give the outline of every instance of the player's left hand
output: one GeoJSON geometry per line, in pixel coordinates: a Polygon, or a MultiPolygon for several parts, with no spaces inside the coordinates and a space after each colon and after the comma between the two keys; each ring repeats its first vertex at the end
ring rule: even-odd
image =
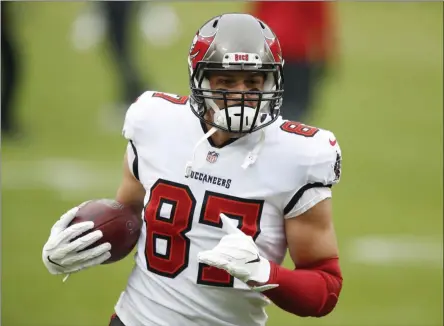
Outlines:
{"type": "Polygon", "coordinates": [[[234,277],[250,285],[254,284],[260,286],[252,286],[253,290],[261,292],[279,286],[275,284],[271,284],[263,285],[269,280],[270,274],[270,264],[268,260],[260,256],[259,251],[251,236],[248,236],[235,226],[229,218],[223,214],[219,214],[223,224],[222,229],[226,231],[227,235],[223,236],[219,243],[211,250],[203,251],[198,254],[198,261],[202,263],[222,269],[226,271],[234,277]]]}

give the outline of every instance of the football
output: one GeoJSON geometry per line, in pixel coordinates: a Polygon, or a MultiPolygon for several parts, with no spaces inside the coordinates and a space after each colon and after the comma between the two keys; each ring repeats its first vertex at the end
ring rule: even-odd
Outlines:
{"type": "Polygon", "coordinates": [[[142,223],[141,217],[128,207],[126,207],[114,200],[108,199],[99,199],[86,202],[81,205],[75,217],[70,224],[71,225],[82,222],[89,221],[93,221],[95,225],[93,229],[87,232],[92,232],[96,230],[101,230],[104,236],[92,245],[83,250],[86,250],[106,242],[111,243],[111,257],[102,264],[106,264],[116,262],[126,257],[132,250],[135,246],[140,235],[142,223]]]}

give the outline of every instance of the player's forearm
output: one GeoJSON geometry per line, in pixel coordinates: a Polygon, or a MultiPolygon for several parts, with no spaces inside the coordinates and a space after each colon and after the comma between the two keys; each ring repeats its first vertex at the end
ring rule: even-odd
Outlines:
{"type": "Polygon", "coordinates": [[[132,203],[127,203],[125,206],[129,207],[131,210],[138,214],[142,214],[141,213],[143,209],[143,203],[139,202],[130,202],[132,203]]]}
{"type": "Polygon", "coordinates": [[[342,277],[337,257],[320,262],[315,265],[294,270],[290,270],[271,262],[271,272],[268,284],[279,284],[278,287],[264,292],[264,294],[282,309],[299,316],[304,317],[321,317],[330,313],[336,305],[342,286],[342,277]]]}
{"type": "Polygon", "coordinates": [[[128,156],[129,154],[133,155],[133,151],[129,143],[128,149],[124,156],[123,163],[123,175],[121,183],[117,191],[115,199],[117,201],[123,205],[129,207],[138,214],[142,212],[145,193],[145,189],[141,183],[135,175],[139,174],[134,171],[130,170],[130,165],[128,161],[128,156]]]}
{"type": "Polygon", "coordinates": [[[139,215],[144,207],[143,202],[145,194],[145,191],[142,185],[136,180],[132,180],[127,178],[127,179],[123,181],[119,188],[115,197],[115,200],[125,206],[130,208],[139,215]]]}
{"type": "Polygon", "coordinates": [[[132,209],[132,210],[138,214],[140,214],[143,208],[143,193],[138,194],[134,192],[129,191],[125,191],[125,187],[120,187],[115,197],[115,200],[121,204],[132,209]]]}

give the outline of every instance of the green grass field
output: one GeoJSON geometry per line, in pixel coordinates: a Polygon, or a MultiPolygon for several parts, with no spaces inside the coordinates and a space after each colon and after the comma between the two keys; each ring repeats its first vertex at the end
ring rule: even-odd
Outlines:
{"type": "MultiPolygon", "coordinates": [[[[270,306],[269,326],[304,325],[433,326],[442,325],[442,197],[442,160],[443,18],[442,3],[340,3],[339,7],[341,52],[340,61],[318,101],[313,123],[334,131],[340,142],[343,153],[343,178],[334,192],[335,220],[345,281],[339,305],[330,316],[320,319],[301,319],[270,306]]],[[[67,209],[89,198],[113,197],[117,186],[125,143],[118,130],[114,134],[100,131],[98,118],[99,110],[104,104],[118,100],[118,87],[115,71],[103,45],[85,53],[77,53],[69,42],[70,27],[84,3],[15,3],[16,25],[25,66],[17,107],[26,135],[21,141],[2,142],[2,280],[1,321],[3,326],[87,326],[106,325],[132,265],[130,257],[117,264],[99,267],[74,275],[63,285],[60,277],[49,276],[41,260],[41,249],[55,220],[67,209]]],[[[197,28],[211,16],[226,11],[242,10],[243,3],[211,2],[187,3],[173,3],[180,15],[183,26],[181,39],[170,48],[156,48],[144,41],[136,24],[132,27],[136,50],[135,59],[145,77],[150,76],[160,90],[188,94],[186,58],[189,44],[197,28]]]]}

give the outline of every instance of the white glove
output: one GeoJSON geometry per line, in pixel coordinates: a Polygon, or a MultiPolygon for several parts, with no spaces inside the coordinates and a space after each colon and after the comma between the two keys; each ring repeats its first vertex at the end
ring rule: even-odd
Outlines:
{"type": "Polygon", "coordinates": [[[42,256],[44,264],[51,274],[66,274],[76,272],[86,268],[98,265],[105,261],[111,256],[110,252],[111,244],[107,243],[102,244],[94,248],[79,252],[83,249],[91,245],[104,236],[100,230],[89,233],[71,242],[71,240],[86,232],[94,227],[94,222],[90,221],[78,223],[68,227],[69,223],[74,219],[79,207],[75,207],[70,210],[61,216],[59,220],[55,223],[51,230],[50,236],[43,248],[42,256]]]}
{"type": "MultiPolygon", "coordinates": [[[[212,249],[198,253],[198,261],[202,263],[222,269],[226,271],[233,276],[246,283],[252,281],[259,283],[265,283],[269,280],[271,267],[268,260],[260,256],[259,251],[251,236],[248,236],[235,226],[227,216],[220,214],[221,219],[223,224],[222,229],[226,231],[227,235],[223,236],[217,246],[212,249]]],[[[267,285],[255,286],[251,288],[254,290],[260,292],[277,287],[277,284],[268,284],[267,285]]]]}

